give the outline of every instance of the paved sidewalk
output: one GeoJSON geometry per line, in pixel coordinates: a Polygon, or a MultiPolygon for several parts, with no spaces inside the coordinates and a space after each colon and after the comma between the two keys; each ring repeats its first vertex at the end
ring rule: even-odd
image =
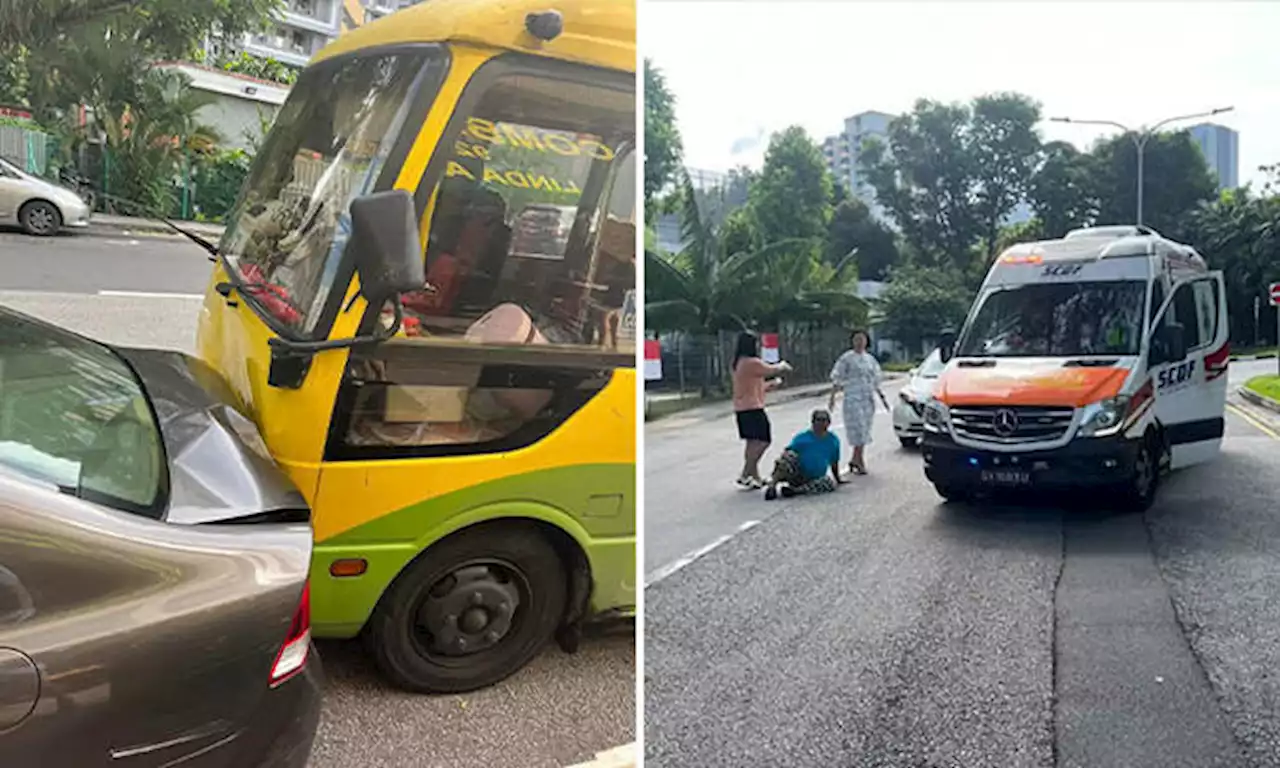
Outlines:
{"type": "MultiPolygon", "coordinates": [[[[693,421],[713,420],[729,416],[733,413],[733,407],[729,398],[694,406],[657,417],[646,422],[645,429],[662,429],[686,425],[693,421]]],[[[766,406],[773,406],[809,398],[820,398],[830,393],[832,386],[829,382],[775,390],[766,393],[766,406]]],[[[668,393],[657,393],[650,395],[646,393],[646,399],[663,400],[681,399],[678,396],[673,397],[668,393]]],[[[889,383],[905,378],[906,374],[896,373],[885,373],[884,382],[889,383]]]]}

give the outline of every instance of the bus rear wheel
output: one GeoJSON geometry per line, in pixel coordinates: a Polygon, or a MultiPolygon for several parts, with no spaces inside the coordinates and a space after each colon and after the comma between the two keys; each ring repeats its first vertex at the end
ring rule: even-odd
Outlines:
{"type": "Polygon", "coordinates": [[[567,578],[558,554],[534,524],[512,523],[465,530],[433,545],[401,574],[383,596],[367,627],[366,640],[379,668],[388,679],[405,690],[423,693],[462,693],[490,686],[519,671],[544,647],[563,619],[567,598],[567,578]]]}

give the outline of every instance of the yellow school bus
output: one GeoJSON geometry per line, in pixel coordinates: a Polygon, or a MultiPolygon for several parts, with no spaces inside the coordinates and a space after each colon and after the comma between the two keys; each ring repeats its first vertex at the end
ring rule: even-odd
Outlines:
{"type": "Polygon", "coordinates": [[[635,112],[635,4],[613,0],[430,0],[344,35],[317,55],[298,79],[253,164],[222,240],[199,320],[198,355],[220,374],[261,433],[265,452],[285,469],[310,503],[316,542],[311,584],[314,634],[327,638],[363,637],[382,671],[400,687],[423,692],[460,692],[493,684],[526,664],[553,635],[571,651],[586,619],[635,611],[636,380],[634,370],[636,197],[635,112]]]}

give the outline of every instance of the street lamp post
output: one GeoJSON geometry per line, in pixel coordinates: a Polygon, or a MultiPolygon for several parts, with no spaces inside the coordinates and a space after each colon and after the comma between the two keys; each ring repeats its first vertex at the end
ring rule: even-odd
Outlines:
{"type": "Polygon", "coordinates": [[[1139,227],[1143,225],[1144,185],[1144,157],[1146,144],[1159,129],[1172,123],[1199,118],[1205,118],[1232,111],[1235,107],[1223,107],[1200,113],[1176,116],[1164,119],[1148,127],[1142,127],[1136,130],[1118,122],[1105,120],[1085,120],[1068,117],[1052,117],[1049,121],[1062,123],[1109,126],[1118,128],[1129,136],[1135,147],[1137,171],[1137,201],[1136,222],[1139,227]]]}

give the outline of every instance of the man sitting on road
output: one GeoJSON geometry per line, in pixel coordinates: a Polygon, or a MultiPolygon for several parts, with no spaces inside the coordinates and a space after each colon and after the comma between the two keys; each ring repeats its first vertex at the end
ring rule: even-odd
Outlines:
{"type": "Polygon", "coordinates": [[[838,437],[830,431],[831,415],[826,409],[818,409],[812,412],[811,427],[796,435],[777,460],[764,496],[766,500],[776,500],[781,484],[781,495],[789,498],[797,495],[830,492],[846,482],[839,473],[840,444],[838,437]],[[831,476],[825,476],[829,469],[831,476]]]}

